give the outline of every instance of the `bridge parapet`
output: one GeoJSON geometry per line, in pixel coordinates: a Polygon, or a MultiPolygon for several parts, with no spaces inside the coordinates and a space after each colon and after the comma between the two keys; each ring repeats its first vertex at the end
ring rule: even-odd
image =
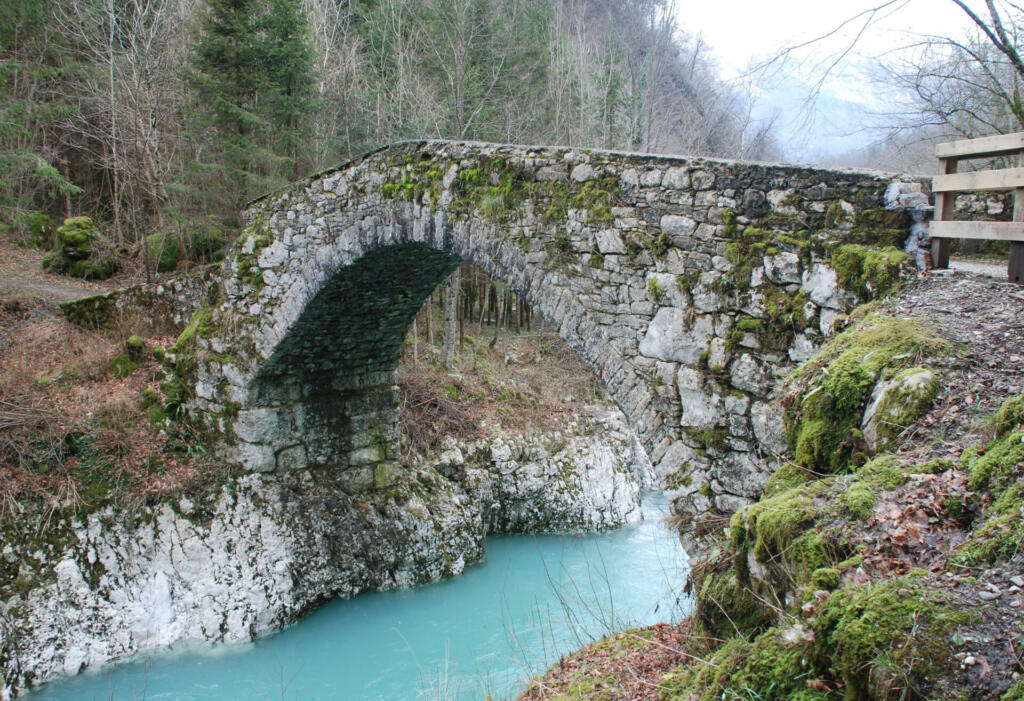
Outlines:
{"type": "Polygon", "coordinates": [[[259,200],[247,211],[248,226],[210,295],[171,354],[181,403],[215,431],[220,454],[257,471],[343,470],[353,490],[374,488],[397,478],[397,397],[394,372],[409,323],[427,296],[462,261],[471,262],[508,283],[554,325],[600,379],[633,425],[681,516],[732,511],[756,497],[786,449],[780,416],[771,403],[775,381],[832,334],[838,320],[858,302],[887,292],[910,260],[891,247],[903,247],[910,223],[895,195],[922,189],[917,180],[878,173],[553,148],[445,142],[410,142],[387,148],[259,200]]]}

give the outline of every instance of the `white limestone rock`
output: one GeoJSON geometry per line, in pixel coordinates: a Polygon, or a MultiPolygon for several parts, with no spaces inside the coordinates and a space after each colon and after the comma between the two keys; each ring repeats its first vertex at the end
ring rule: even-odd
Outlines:
{"type": "Polygon", "coordinates": [[[765,256],[763,263],[763,270],[768,279],[775,283],[780,284],[801,283],[800,258],[796,254],[784,251],[772,256],[765,256]]]}
{"type": "Polygon", "coordinates": [[[702,430],[713,428],[721,422],[722,416],[722,399],[720,395],[706,390],[702,374],[693,368],[681,367],[677,377],[677,382],[682,410],[680,425],[702,430]]]}
{"type": "Polygon", "coordinates": [[[652,358],[665,361],[672,361],[690,365],[696,364],[707,348],[713,333],[713,324],[710,317],[703,315],[696,316],[688,329],[684,310],[676,307],[661,307],[650,323],[644,337],[639,346],[640,354],[652,358]]]}

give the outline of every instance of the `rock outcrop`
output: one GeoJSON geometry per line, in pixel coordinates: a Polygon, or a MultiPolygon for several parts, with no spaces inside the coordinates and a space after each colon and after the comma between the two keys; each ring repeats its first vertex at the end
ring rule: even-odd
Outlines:
{"type": "Polygon", "coordinates": [[[638,521],[641,487],[651,483],[650,465],[620,413],[600,406],[558,432],[501,437],[459,445],[452,440],[437,460],[391,472],[371,493],[348,494],[332,476],[299,471],[284,475],[243,474],[204,498],[183,496],[152,508],[110,507],[65,523],[53,522],[48,541],[8,540],[0,554],[8,573],[0,606],[0,686],[5,694],[147,650],[190,640],[240,642],[281,627],[322,602],[367,591],[403,587],[456,575],[482,555],[485,533],[595,530],[638,521]]]}

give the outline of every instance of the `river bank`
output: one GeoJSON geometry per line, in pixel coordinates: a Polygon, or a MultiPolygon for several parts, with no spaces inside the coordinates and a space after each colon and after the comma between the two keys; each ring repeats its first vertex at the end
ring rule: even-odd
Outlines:
{"type": "MultiPolygon", "coordinates": [[[[1021,631],[1024,627],[1024,551],[1020,549],[1024,477],[1024,373],[1022,369],[1024,295],[1017,286],[956,273],[927,276],[908,285],[897,297],[854,314],[847,329],[786,381],[778,395],[786,405],[792,460],[772,477],[760,501],[711,531],[718,546],[692,567],[689,586],[695,597],[694,615],[680,624],[614,635],[562,659],[522,695],[523,700],[617,698],[701,701],[724,698],[795,699],[945,699],[1019,701],[1024,697],[1021,631]],[[866,425],[886,407],[884,388],[932,372],[934,392],[909,420],[889,413],[890,429],[881,445],[866,425]],[[828,404],[834,424],[850,409],[852,422],[830,436],[806,431],[816,403],[841,396],[847,396],[847,409],[828,404]]],[[[894,406],[905,412],[916,402],[906,396],[894,406]]]]}

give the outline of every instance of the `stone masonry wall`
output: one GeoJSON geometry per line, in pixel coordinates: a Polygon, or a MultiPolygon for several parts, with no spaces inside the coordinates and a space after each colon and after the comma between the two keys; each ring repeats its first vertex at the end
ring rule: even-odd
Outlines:
{"type": "Polygon", "coordinates": [[[779,417],[769,404],[776,381],[832,334],[837,321],[857,303],[885,290],[907,259],[888,246],[903,246],[910,221],[899,205],[902,194],[920,192],[920,183],[886,174],[565,149],[444,142],[411,142],[393,146],[268,196],[250,205],[247,230],[222,268],[221,277],[168,358],[175,372],[174,391],[195,417],[204,418],[224,457],[259,472],[338,470],[353,493],[401,479],[401,468],[393,463],[397,436],[394,369],[409,323],[427,296],[461,261],[471,262],[508,283],[549,320],[596,374],[631,422],[683,522],[708,512],[730,513],[756,497],[785,447],[779,417]]]}

